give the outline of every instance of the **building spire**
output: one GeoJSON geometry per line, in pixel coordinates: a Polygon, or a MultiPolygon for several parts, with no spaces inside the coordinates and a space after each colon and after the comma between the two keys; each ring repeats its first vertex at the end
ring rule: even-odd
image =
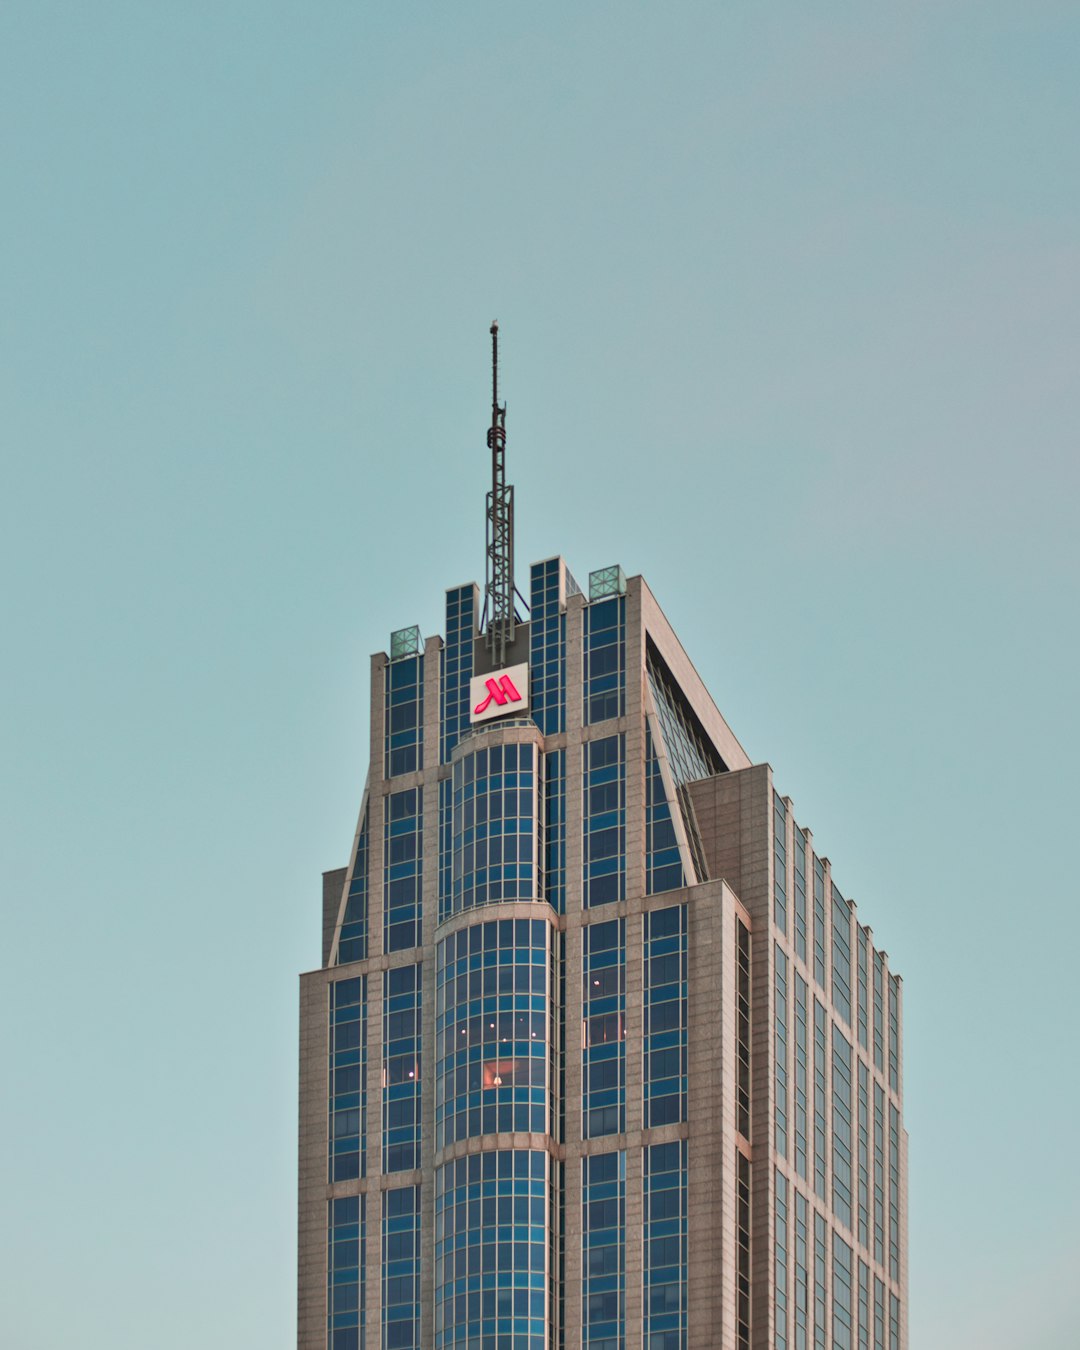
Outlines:
{"type": "Polygon", "coordinates": [[[491,424],[487,434],[487,444],[492,454],[492,487],[486,498],[486,572],[484,612],[487,622],[487,642],[495,668],[505,664],[507,649],[514,639],[516,618],[513,570],[514,536],[514,488],[506,483],[505,449],[506,441],[505,418],[507,405],[498,403],[498,322],[492,322],[490,329],[492,344],[492,405],[491,424]]]}

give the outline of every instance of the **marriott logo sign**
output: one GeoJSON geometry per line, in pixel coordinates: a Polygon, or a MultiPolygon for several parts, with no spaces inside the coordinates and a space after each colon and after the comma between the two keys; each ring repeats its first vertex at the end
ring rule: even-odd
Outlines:
{"type": "Polygon", "coordinates": [[[506,714],[525,712],[529,705],[529,673],[527,664],[521,664],[513,667],[472,678],[470,686],[470,722],[474,724],[506,714]]]}

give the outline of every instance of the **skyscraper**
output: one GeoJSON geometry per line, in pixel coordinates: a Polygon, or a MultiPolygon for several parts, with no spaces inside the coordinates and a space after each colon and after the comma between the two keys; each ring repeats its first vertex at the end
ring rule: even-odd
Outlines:
{"type": "Polygon", "coordinates": [[[302,1350],[768,1350],[906,1350],[906,1137],[902,1118],[901,985],[765,764],[753,764],[718,710],[645,582],[614,565],[591,573],[586,594],[558,556],[531,566],[528,603],[513,588],[513,492],[505,483],[505,411],[493,389],[487,583],[449,589],[442,638],[403,628],[371,662],[371,759],[349,865],[323,875],[322,967],[301,977],[298,1347],[302,1350]]]}

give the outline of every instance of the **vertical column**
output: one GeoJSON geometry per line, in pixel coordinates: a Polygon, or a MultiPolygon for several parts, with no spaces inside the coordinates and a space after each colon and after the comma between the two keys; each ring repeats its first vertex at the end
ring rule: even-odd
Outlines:
{"type": "Polygon", "coordinates": [[[565,1120],[564,1225],[563,1240],[566,1350],[573,1350],[582,1325],[581,1174],[580,1114],[582,1098],[582,977],[583,769],[583,625],[584,597],[579,594],[567,597],[565,697],[566,701],[565,806],[565,1002],[564,1011],[565,1061],[565,1093],[562,1105],[565,1120]]]}
{"type": "Polygon", "coordinates": [[[439,775],[442,697],[440,652],[443,644],[437,636],[425,642],[425,670],[423,742],[424,746],[423,819],[422,936],[423,958],[422,971],[421,1110],[421,1166],[425,1183],[421,1190],[420,1271],[421,1344],[434,1344],[434,1328],[431,1321],[434,1302],[434,1221],[433,1156],[435,1084],[435,931],[438,920],[441,833],[440,826],[439,775]]]}
{"type": "Polygon", "coordinates": [[[385,777],[384,737],[385,733],[385,668],[388,663],[386,654],[378,653],[371,657],[371,680],[370,753],[368,818],[369,840],[368,863],[368,955],[373,956],[383,952],[384,889],[383,884],[385,795],[389,785],[385,777]]]}
{"type": "Polygon", "coordinates": [[[642,585],[640,577],[629,581],[625,607],[626,811],[626,895],[629,900],[645,895],[646,809],[645,736],[645,631],[642,613],[642,585]]]}
{"type": "Polygon", "coordinates": [[[688,909],[688,985],[689,989],[688,1062],[688,1117],[689,1129],[688,1224],[689,1276],[688,1299],[688,1343],[691,1350],[714,1350],[715,1345],[734,1345],[734,1092],[735,1073],[734,920],[731,905],[722,906],[723,883],[715,882],[697,890],[688,909]]]}
{"type": "Polygon", "coordinates": [[[775,1310],[773,1296],[773,1268],[775,1237],[775,1191],[773,1133],[775,1107],[773,1038],[775,1011],[774,986],[775,975],[772,911],[774,880],[772,835],[773,783],[769,766],[757,766],[747,771],[741,816],[741,853],[743,874],[760,878],[760,893],[740,895],[754,919],[751,953],[751,1139],[753,1154],[751,1173],[751,1263],[752,1295],[751,1318],[755,1343],[772,1347],[775,1336],[775,1310]]]}
{"type": "MultiPolygon", "coordinates": [[[[379,1347],[382,1343],[382,1258],[381,1254],[382,1208],[382,1118],[383,1010],[385,969],[371,969],[367,977],[367,1045],[368,1049],[366,1169],[369,1185],[367,1205],[366,1294],[366,1346],[379,1347]]],[[[376,938],[372,929],[371,941],[382,941],[381,913],[376,938]]],[[[381,901],[382,884],[380,860],[377,890],[381,901]]],[[[379,835],[381,855],[381,821],[379,835]]]]}
{"type": "Polygon", "coordinates": [[[626,1053],[625,1057],[627,1138],[638,1142],[627,1150],[626,1208],[626,1246],[625,1253],[627,1350],[637,1350],[641,1343],[644,1314],[642,1298],[644,1262],[643,1243],[644,1221],[644,1191],[642,1135],[643,1123],[643,1055],[644,1032],[643,1000],[644,992],[644,916],[637,909],[626,916],[626,1053]]]}
{"type": "Polygon", "coordinates": [[[328,1002],[326,978],[320,974],[308,974],[300,980],[299,1087],[298,1306],[298,1350],[326,1350],[328,1117],[327,1096],[328,1050],[328,1002]]]}

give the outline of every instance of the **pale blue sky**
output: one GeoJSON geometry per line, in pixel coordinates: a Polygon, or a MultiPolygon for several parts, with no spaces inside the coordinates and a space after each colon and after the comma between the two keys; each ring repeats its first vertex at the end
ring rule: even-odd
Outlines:
{"type": "Polygon", "coordinates": [[[367,658],[400,625],[439,630],[443,588],[482,575],[488,322],[500,318],[520,563],[562,551],[579,577],[612,561],[646,576],[733,727],[754,759],[766,759],[906,981],[913,1350],[1064,1350],[1074,1344],[1078,1209],[1075,815],[1080,305],[1080,11],[1075,4],[492,4],[7,2],[0,11],[0,381],[3,709],[0,869],[4,917],[0,1340],[6,1350],[283,1350],[294,1343],[296,973],[318,964],[319,872],[346,862],[366,760],[367,658]]]}

